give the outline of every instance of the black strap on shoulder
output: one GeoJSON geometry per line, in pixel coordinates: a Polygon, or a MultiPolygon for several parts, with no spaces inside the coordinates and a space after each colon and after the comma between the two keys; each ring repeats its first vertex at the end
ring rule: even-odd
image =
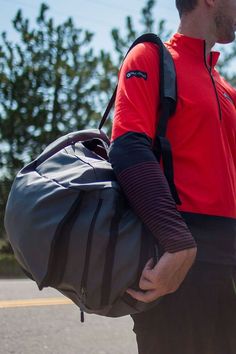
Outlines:
{"type": "Polygon", "coordinates": [[[176,108],[177,102],[177,94],[176,75],[174,63],[170,53],[167,49],[159,39],[160,75],[160,109],[158,112],[159,117],[153,149],[158,161],[162,161],[164,173],[168,182],[172,195],[177,205],[182,205],[174,182],[174,175],[173,160],[171,146],[169,141],[166,137],[167,126],[170,116],[174,114],[176,108]]]}
{"type": "MultiPolygon", "coordinates": [[[[149,42],[157,44],[159,51],[160,65],[159,70],[160,80],[160,108],[157,113],[159,117],[156,132],[156,134],[153,146],[153,150],[159,162],[162,160],[164,172],[170,187],[171,192],[176,204],[181,204],[174,182],[173,161],[170,143],[166,138],[167,125],[169,117],[175,112],[177,101],[177,92],[175,67],[171,55],[158,36],[153,33],[149,33],[142,35],[135,40],[129,49],[124,59],[125,59],[128,54],[138,43],[149,42]]],[[[115,101],[117,90],[117,85],[109,102],[99,125],[100,130],[106,121],[115,101]]]]}
{"type": "MultiPolygon", "coordinates": [[[[160,38],[156,34],[152,33],[148,33],[142,35],[135,40],[128,50],[124,58],[125,59],[128,54],[137,44],[145,42],[150,42],[158,45],[160,52],[160,94],[161,106],[165,107],[167,103],[167,111],[174,112],[176,103],[176,97],[175,70],[172,58],[170,54],[163,44],[160,38]],[[165,103],[165,98],[167,100],[165,103]]],[[[117,90],[117,85],[107,106],[99,125],[98,129],[102,129],[115,102],[117,90]]],[[[162,124],[162,126],[157,130],[162,130],[162,131],[166,130],[167,122],[162,124]]]]}
{"type": "Polygon", "coordinates": [[[115,88],[115,89],[109,102],[104,113],[100,122],[99,125],[98,129],[101,130],[106,121],[111,110],[115,102],[117,90],[118,84],[115,88]]]}

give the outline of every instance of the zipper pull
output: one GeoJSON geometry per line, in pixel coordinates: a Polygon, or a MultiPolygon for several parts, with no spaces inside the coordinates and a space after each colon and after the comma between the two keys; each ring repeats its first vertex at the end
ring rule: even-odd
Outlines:
{"type": "MultiPolygon", "coordinates": [[[[81,286],[81,298],[80,296],[82,304],[84,304],[85,306],[86,300],[86,290],[84,286],[81,286]]],[[[85,319],[84,315],[84,311],[80,308],[80,319],[81,323],[84,323],[85,319]]]]}
{"type": "Polygon", "coordinates": [[[80,319],[81,323],[84,323],[85,321],[84,312],[81,308],[80,311],[80,319]]]}

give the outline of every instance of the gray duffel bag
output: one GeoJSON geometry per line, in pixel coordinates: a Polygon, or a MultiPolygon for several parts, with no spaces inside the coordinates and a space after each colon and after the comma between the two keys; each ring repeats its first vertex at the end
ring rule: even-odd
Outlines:
{"type": "MultiPolygon", "coordinates": [[[[80,307],[82,311],[113,317],[136,313],[151,308],[156,302],[146,304],[135,300],[126,293],[127,287],[137,288],[141,273],[146,262],[151,258],[156,262],[158,258],[156,241],[153,236],[130,208],[119,186],[107,157],[110,142],[107,136],[99,129],[89,129],[68,134],[60,138],[47,147],[41,155],[25,167],[17,174],[8,199],[5,216],[5,225],[8,237],[14,251],[17,260],[27,275],[35,281],[40,289],[50,286],[58,290],[80,307]]],[[[153,37],[148,41],[154,41],[153,37]]]]}
{"type": "Polygon", "coordinates": [[[39,289],[49,286],[54,287],[73,300],[83,311],[112,316],[123,315],[141,310],[144,303],[135,304],[128,295],[121,298],[126,289],[136,282],[144,265],[148,258],[155,257],[155,243],[151,234],[147,232],[137,217],[128,206],[117,182],[110,164],[87,147],[89,142],[94,148],[98,144],[105,145],[105,136],[98,130],[89,130],[74,133],[67,135],[50,145],[44,153],[37,159],[20,171],[15,180],[9,198],[6,211],[5,223],[7,232],[16,257],[22,266],[38,284],[39,289]]]}

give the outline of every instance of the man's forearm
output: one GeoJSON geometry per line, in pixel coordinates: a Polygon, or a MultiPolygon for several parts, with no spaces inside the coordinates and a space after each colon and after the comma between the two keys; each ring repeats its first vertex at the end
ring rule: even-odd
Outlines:
{"type": "Polygon", "coordinates": [[[159,243],[165,251],[172,253],[197,246],[190,232],[181,216],[177,210],[175,203],[170,192],[168,184],[164,175],[151,149],[151,140],[145,134],[135,133],[129,133],[117,139],[112,143],[110,151],[110,161],[116,174],[118,180],[131,206],[137,214],[157,239],[159,243]]]}

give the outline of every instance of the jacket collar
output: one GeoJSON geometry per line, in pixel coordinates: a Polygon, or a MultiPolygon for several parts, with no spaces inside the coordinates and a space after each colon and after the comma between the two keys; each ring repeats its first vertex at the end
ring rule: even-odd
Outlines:
{"type": "MultiPolygon", "coordinates": [[[[177,33],[173,35],[173,36],[167,44],[168,44],[174,49],[178,52],[180,51],[185,53],[189,55],[193,55],[197,58],[202,59],[200,60],[205,60],[205,40],[196,38],[189,37],[179,33],[177,33]]],[[[216,51],[211,51],[211,52],[208,57],[207,63],[213,68],[217,63],[220,55],[220,53],[216,51]]]]}

